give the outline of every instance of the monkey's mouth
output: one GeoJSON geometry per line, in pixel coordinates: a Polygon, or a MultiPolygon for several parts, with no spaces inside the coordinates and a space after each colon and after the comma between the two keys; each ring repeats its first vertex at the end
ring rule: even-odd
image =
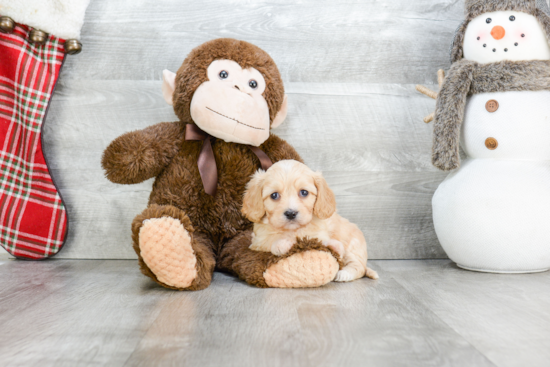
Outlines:
{"type": "Polygon", "coordinates": [[[206,110],[207,109],[221,116],[231,120],[248,127],[259,130],[265,130],[265,129],[252,126],[239,121],[236,119],[229,117],[214,110],[206,106],[206,110]]]}

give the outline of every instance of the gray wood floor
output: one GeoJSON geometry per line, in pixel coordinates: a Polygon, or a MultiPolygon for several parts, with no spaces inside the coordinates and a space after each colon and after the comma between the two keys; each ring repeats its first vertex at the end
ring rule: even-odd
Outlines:
{"type": "Polygon", "coordinates": [[[550,358],[550,273],[523,275],[500,275],[475,273],[461,270],[447,260],[407,261],[374,261],[370,264],[382,276],[379,281],[364,279],[348,284],[332,283],[322,288],[303,290],[256,289],[228,275],[216,273],[212,286],[204,291],[189,293],[171,291],[160,288],[139,273],[136,262],[131,260],[57,260],[42,262],[0,260],[0,366],[138,366],[184,365],[189,366],[529,366],[548,366],[550,358]]]}

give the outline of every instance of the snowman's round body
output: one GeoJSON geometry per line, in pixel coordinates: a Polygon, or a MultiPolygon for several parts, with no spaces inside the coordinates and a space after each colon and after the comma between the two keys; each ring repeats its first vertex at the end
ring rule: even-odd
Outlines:
{"type": "Polygon", "coordinates": [[[463,161],[460,168],[452,173],[441,183],[432,200],[434,223],[437,235],[448,256],[460,266],[474,270],[496,272],[533,272],[547,270],[550,266],[550,91],[510,92],[477,94],[468,99],[461,133],[461,145],[468,158],[463,161]],[[488,102],[493,104],[497,101],[499,108],[493,112],[488,111],[488,102]],[[494,142],[498,144],[494,149],[494,142]]]}
{"type": "MultiPolygon", "coordinates": [[[[432,199],[434,224],[438,238],[449,257],[461,267],[472,270],[492,272],[535,272],[548,270],[550,266],[550,91],[516,91],[475,94],[468,98],[461,130],[461,145],[468,158],[462,161],[460,168],[450,174],[439,186],[432,199]]],[[[505,57],[504,49],[522,41],[522,34],[530,34],[530,41],[534,39],[533,32],[539,29],[539,47],[526,48],[525,55],[535,54],[534,59],[550,59],[550,49],[545,36],[535,17],[517,12],[497,12],[483,15],[473,20],[467,29],[464,44],[465,57],[481,63],[494,62],[495,54],[499,52],[505,57]],[[489,17],[495,24],[502,24],[514,14],[516,20],[509,37],[504,44],[489,39],[484,24],[489,17]],[[524,26],[516,22],[520,19],[528,19],[524,26]]],[[[522,53],[514,52],[512,59],[521,58],[522,53]]]]}

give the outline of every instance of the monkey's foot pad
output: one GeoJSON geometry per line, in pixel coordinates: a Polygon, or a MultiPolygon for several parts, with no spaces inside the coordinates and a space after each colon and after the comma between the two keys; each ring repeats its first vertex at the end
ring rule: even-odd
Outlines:
{"type": "Polygon", "coordinates": [[[149,268],[156,276],[159,281],[173,287],[182,288],[189,287],[193,281],[197,276],[196,263],[197,261],[192,246],[192,239],[179,220],[169,217],[148,219],[144,221],[139,233],[139,244],[141,256],[149,268]]]}
{"type": "Polygon", "coordinates": [[[280,261],[268,268],[263,274],[267,285],[276,288],[297,288],[318,287],[326,284],[332,281],[335,277],[339,269],[338,261],[329,252],[319,251],[309,251],[298,253],[280,261]]]}

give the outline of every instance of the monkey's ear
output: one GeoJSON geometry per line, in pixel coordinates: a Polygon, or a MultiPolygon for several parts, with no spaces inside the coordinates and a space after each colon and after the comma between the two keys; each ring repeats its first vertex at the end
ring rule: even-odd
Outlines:
{"type": "Polygon", "coordinates": [[[271,128],[276,128],[285,120],[287,113],[287,96],[285,93],[284,100],[280,109],[273,121],[271,125],[271,128]]]}
{"type": "Polygon", "coordinates": [[[164,71],[163,69],[163,79],[162,90],[163,96],[165,100],[169,105],[173,105],[173,95],[175,88],[175,82],[176,74],[170,71],[165,69],[164,71]]]}

